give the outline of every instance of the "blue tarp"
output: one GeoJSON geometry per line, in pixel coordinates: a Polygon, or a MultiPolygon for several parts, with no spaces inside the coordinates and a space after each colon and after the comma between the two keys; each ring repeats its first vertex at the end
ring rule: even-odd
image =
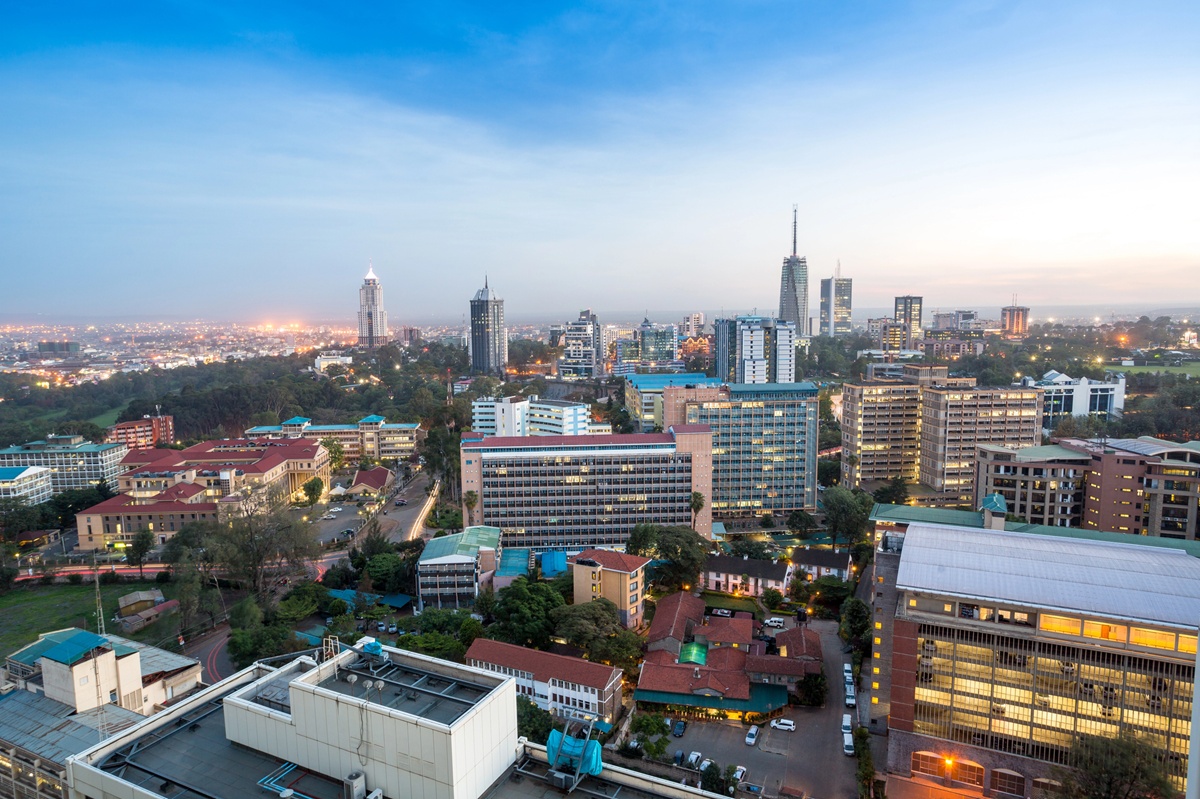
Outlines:
{"type": "Polygon", "coordinates": [[[560,730],[552,730],[547,742],[547,751],[552,768],[557,768],[565,760],[573,766],[578,764],[580,774],[599,775],[603,768],[601,746],[598,741],[566,737],[560,730]]]}
{"type": "Polygon", "coordinates": [[[553,578],[567,571],[566,553],[562,551],[552,551],[543,553],[539,556],[540,560],[542,575],[547,578],[553,578]]]}

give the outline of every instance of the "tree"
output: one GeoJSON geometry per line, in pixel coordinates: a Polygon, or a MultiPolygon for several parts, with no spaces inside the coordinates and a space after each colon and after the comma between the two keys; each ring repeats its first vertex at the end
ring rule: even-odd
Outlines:
{"type": "Polygon", "coordinates": [[[907,483],[901,476],[897,475],[890,479],[887,484],[877,489],[873,494],[873,498],[877,503],[900,505],[908,504],[909,492],[907,483]]]}
{"type": "Polygon", "coordinates": [[[314,476],[303,484],[302,488],[309,506],[314,505],[320,498],[324,490],[324,484],[321,478],[314,476]]]}
{"type": "Polygon", "coordinates": [[[468,491],[463,494],[463,504],[467,511],[467,516],[466,525],[469,526],[475,524],[474,515],[474,511],[478,504],[479,496],[477,492],[473,491],[468,491]]]}
{"type": "Polygon", "coordinates": [[[576,605],[563,605],[552,610],[550,614],[557,635],[572,645],[588,651],[598,639],[607,638],[619,632],[622,628],[617,607],[613,602],[603,597],[595,600],[576,605]]]}
{"type": "Polygon", "coordinates": [[[730,554],[735,557],[748,557],[752,559],[767,560],[772,560],[772,558],[768,544],[764,541],[743,536],[734,540],[730,545],[730,554]]]}
{"type": "Polygon", "coordinates": [[[1072,769],[1063,775],[1063,795],[1069,799],[1162,799],[1176,795],[1165,768],[1162,748],[1143,738],[1126,733],[1116,738],[1084,735],[1076,738],[1072,745],[1069,760],[1072,769]]]}
{"type": "Polygon", "coordinates": [[[818,461],[818,484],[823,487],[827,488],[835,486],[839,483],[841,474],[841,463],[837,460],[832,460],[824,459],[818,461]]]}
{"type": "Polygon", "coordinates": [[[499,592],[494,613],[496,621],[491,629],[493,636],[506,642],[535,649],[547,649],[555,627],[550,612],[564,604],[563,598],[545,583],[530,583],[527,578],[520,577],[499,592]]]}
{"type": "Polygon", "coordinates": [[[345,455],[344,447],[339,441],[332,437],[321,439],[320,444],[326,448],[330,458],[330,465],[332,470],[340,469],[344,465],[345,455]]]}
{"type": "Polygon", "coordinates": [[[820,706],[824,704],[827,692],[827,680],[823,670],[815,674],[807,674],[797,683],[797,697],[800,704],[808,706],[820,706]]]}
{"type": "Polygon", "coordinates": [[[316,613],[319,605],[314,597],[293,593],[281,602],[277,608],[275,614],[278,620],[290,625],[316,613]]]}
{"type": "Polygon", "coordinates": [[[630,726],[630,733],[640,742],[642,750],[649,759],[660,759],[665,755],[669,739],[670,728],[662,715],[653,713],[639,713],[633,717],[630,726]]]}
{"type": "Polygon", "coordinates": [[[517,715],[518,735],[527,738],[530,742],[545,745],[551,731],[555,726],[553,718],[549,712],[540,708],[532,701],[522,696],[517,696],[517,715]]]}
{"type": "Polygon", "coordinates": [[[658,530],[655,526],[647,524],[637,524],[631,531],[626,544],[626,553],[646,557],[653,557],[657,554],[658,536],[658,530]]]}
{"type": "Polygon", "coordinates": [[[839,627],[839,636],[848,643],[860,647],[868,640],[871,624],[871,612],[869,606],[863,601],[855,597],[849,597],[843,604],[841,610],[841,619],[839,627]]]}
{"type": "Polygon", "coordinates": [[[724,781],[720,767],[715,761],[710,763],[701,775],[700,787],[705,790],[714,793],[724,793],[724,781]]]}
{"type": "Polygon", "coordinates": [[[249,629],[261,624],[263,620],[263,613],[261,609],[252,597],[246,597],[231,608],[229,614],[229,622],[232,629],[249,629]]]}
{"type": "Polygon", "coordinates": [[[761,597],[762,604],[769,610],[775,611],[784,601],[784,597],[782,593],[776,589],[772,588],[768,588],[763,590],[761,597]]]}
{"type": "Polygon", "coordinates": [[[149,530],[139,530],[125,551],[129,563],[138,567],[139,571],[139,578],[144,577],[144,565],[147,555],[154,549],[156,542],[154,533],[149,530]]]}
{"type": "Polygon", "coordinates": [[[493,590],[489,587],[477,595],[474,604],[475,612],[487,621],[493,616],[496,604],[496,596],[493,590]]]}
{"type": "Polygon", "coordinates": [[[211,525],[208,538],[217,561],[230,576],[246,581],[254,594],[264,597],[271,574],[281,567],[299,569],[317,552],[317,544],[308,524],[300,522],[288,515],[283,495],[278,492],[264,492],[246,498],[237,504],[229,522],[211,525]]]}
{"type": "Polygon", "coordinates": [[[698,513],[702,511],[706,503],[706,499],[703,493],[695,491],[691,493],[689,504],[689,508],[692,514],[692,528],[695,529],[696,525],[696,518],[698,513]]]}
{"type": "Polygon", "coordinates": [[[428,632],[415,635],[403,636],[397,640],[397,647],[411,651],[419,652],[430,656],[462,663],[467,647],[456,637],[438,632],[428,632]]]}
{"type": "Polygon", "coordinates": [[[658,569],[658,583],[669,590],[688,589],[696,584],[699,573],[707,556],[707,541],[693,530],[685,527],[663,527],[658,530],[657,552],[658,558],[665,561],[658,569]]]}
{"type": "Polygon", "coordinates": [[[817,526],[816,519],[809,513],[802,509],[797,509],[788,514],[787,521],[787,529],[801,537],[807,537],[817,526]]]}
{"type": "Polygon", "coordinates": [[[825,491],[823,501],[830,538],[835,550],[839,539],[849,544],[855,543],[863,534],[873,506],[873,499],[869,494],[853,492],[842,487],[834,487],[825,491]]]}
{"type": "Polygon", "coordinates": [[[623,670],[627,675],[635,676],[641,659],[643,641],[637,633],[631,630],[624,629],[611,637],[595,639],[587,654],[590,660],[603,663],[623,670]]]}

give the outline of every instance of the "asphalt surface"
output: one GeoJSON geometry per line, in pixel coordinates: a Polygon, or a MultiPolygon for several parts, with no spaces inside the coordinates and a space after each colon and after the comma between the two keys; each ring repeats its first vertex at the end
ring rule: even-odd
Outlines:
{"type": "Polygon", "coordinates": [[[185,642],[184,653],[200,661],[204,680],[207,684],[212,684],[235,673],[236,669],[229,658],[227,649],[229,630],[228,626],[222,626],[193,641],[185,642]]]}

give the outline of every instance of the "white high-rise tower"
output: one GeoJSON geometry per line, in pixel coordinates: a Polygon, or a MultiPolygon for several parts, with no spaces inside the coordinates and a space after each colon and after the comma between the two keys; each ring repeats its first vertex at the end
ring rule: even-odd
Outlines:
{"type": "Polygon", "coordinates": [[[358,315],[358,347],[374,349],[387,344],[389,339],[386,313],[383,302],[382,288],[371,265],[360,289],[360,305],[358,315]]]}

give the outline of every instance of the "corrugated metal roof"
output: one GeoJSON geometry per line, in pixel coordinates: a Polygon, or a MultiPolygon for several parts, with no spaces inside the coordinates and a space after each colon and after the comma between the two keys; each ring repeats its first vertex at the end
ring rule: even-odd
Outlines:
{"type": "Polygon", "coordinates": [[[45,652],[67,639],[77,631],[76,627],[42,634],[38,641],[36,641],[20,649],[8,656],[12,660],[30,666],[35,665],[45,652]]]}
{"type": "MultiPolygon", "coordinates": [[[[100,742],[98,710],[78,714],[68,705],[31,692],[15,690],[5,695],[0,695],[0,739],[59,765],[64,764],[67,757],[81,752],[100,742]]],[[[105,705],[104,720],[111,733],[129,727],[145,718],[141,715],[116,705],[105,705]]]]}
{"type": "Polygon", "coordinates": [[[106,638],[113,646],[118,656],[136,651],[140,653],[140,668],[142,676],[163,672],[169,672],[190,667],[200,663],[196,659],[145,644],[113,634],[106,634],[106,638]]]}
{"type": "Polygon", "coordinates": [[[527,548],[510,548],[502,551],[499,566],[496,572],[496,576],[507,577],[514,577],[529,574],[529,559],[531,550],[527,548]]]}
{"type": "Polygon", "coordinates": [[[493,549],[498,548],[501,534],[500,528],[488,526],[473,526],[466,528],[463,532],[432,539],[428,541],[419,560],[425,562],[454,555],[474,556],[482,546],[493,549]]]}
{"type": "Polygon", "coordinates": [[[1061,610],[1075,613],[1196,629],[1200,618],[1200,560],[1183,551],[1142,545],[973,528],[914,524],[907,528],[896,582],[900,589],[994,601],[1020,606],[1061,610]]]}

